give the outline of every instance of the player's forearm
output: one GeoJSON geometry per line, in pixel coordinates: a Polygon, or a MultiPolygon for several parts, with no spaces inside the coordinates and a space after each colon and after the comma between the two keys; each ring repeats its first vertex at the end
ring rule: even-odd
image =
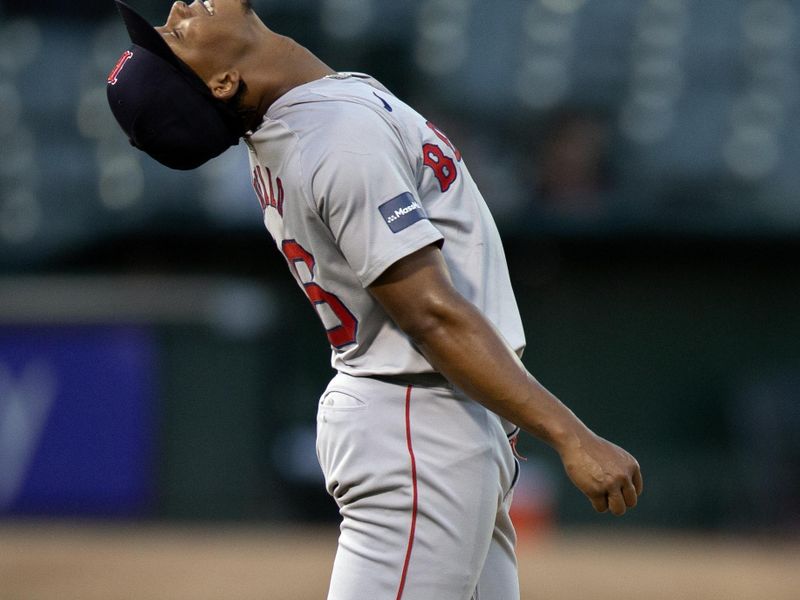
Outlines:
{"type": "Polygon", "coordinates": [[[409,336],[437,370],[476,401],[556,448],[560,453],[589,432],[575,415],[528,373],[517,356],[485,316],[459,293],[452,284],[443,256],[436,246],[427,246],[397,262],[383,273],[370,287],[370,291],[397,325],[409,336]]]}
{"type": "Polygon", "coordinates": [[[455,307],[452,303],[431,315],[416,328],[409,326],[407,331],[434,367],[468,395],[499,415],[516,424],[560,451],[587,433],[585,425],[564,405],[527,371],[517,356],[491,324],[475,307],[462,298],[455,307]]]}

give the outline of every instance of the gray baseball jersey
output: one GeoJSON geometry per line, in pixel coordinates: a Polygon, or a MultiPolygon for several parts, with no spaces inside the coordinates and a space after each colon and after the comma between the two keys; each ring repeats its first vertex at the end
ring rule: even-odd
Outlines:
{"type": "Polygon", "coordinates": [[[321,317],[332,347],[332,365],[337,371],[358,376],[427,373],[434,370],[365,289],[389,266],[428,244],[439,243],[457,290],[481,310],[518,353],[525,344],[521,321],[510,282],[500,238],[486,205],[459,154],[446,135],[370,77],[359,74],[339,74],[293,88],[270,107],[260,128],[247,138],[254,187],[262,207],[266,226],[290,265],[290,269],[321,317]]]}
{"type": "Polygon", "coordinates": [[[487,208],[460,155],[446,135],[370,77],[359,74],[337,74],[294,88],[271,105],[259,129],[248,137],[253,185],[264,212],[264,221],[297,280],[321,317],[333,349],[332,364],[339,372],[322,396],[317,412],[317,453],[329,493],[339,505],[342,523],[328,600],[464,600],[471,599],[519,600],[514,551],[514,533],[508,512],[518,471],[508,440],[517,430],[457,390],[439,375],[366,290],[390,265],[429,244],[440,244],[456,289],[483,312],[517,353],[524,348],[524,337],[499,235],[487,208]]]}

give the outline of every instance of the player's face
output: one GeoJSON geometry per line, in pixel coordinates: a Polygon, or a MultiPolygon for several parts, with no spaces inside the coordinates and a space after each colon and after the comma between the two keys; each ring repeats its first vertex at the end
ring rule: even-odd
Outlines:
{"type": "Polygon", "coordinates": [[[174,3],[167,20],[163,26],[155,28],[162,36],[175,54],[197,73],[202,79],[207,80],[216,73],[231,68],[243,46],[242,37],[251,8],[249,0],[196,0],[190,4],[178,1],[174,3]]]}

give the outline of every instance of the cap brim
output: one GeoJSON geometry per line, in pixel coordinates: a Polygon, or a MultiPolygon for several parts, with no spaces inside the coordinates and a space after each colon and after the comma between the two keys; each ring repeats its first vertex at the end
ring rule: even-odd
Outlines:
{"type": "Polygon", "coordinates": [[[186,64],[177,57],[163,38],[150,23],[124,2],[120,0],[114,0],[121,15],[131,40],[134,44],[146,49],[178,69],[198,77],[186,64]]]}

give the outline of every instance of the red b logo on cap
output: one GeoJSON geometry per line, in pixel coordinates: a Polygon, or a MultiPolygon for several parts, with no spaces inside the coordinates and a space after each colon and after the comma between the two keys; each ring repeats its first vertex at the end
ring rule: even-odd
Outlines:
{"type": "Polygon", "coordinates": [[[133,57],[133,53],[129,50],[123,53],[117,62],[115,66],[109,74],[107,79],[107,83],[114,86],[117,82],[117,78],[127,62],[129,60],[133,57]]]}

